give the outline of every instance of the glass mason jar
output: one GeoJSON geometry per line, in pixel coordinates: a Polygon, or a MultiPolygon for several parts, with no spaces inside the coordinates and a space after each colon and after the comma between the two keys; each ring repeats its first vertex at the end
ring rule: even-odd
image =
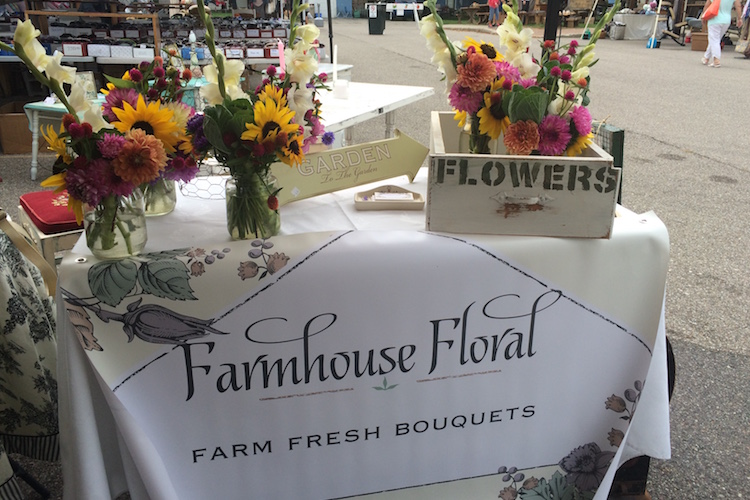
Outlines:
{"type": "Polygon", "coordinates": [[[148,183],[143,187],[143,191],[145,208],[145,214],[147,217],[165,215],[172,212],[175,208],[177,197],[176,181],[160,178],[152,183],[148,183]]]}
{"type": "Polygon", "coordinates": [[[273,192],[273,185],[275,181],[270,180],[268,175],[253,174],[231,177],[227,180],[225,189],[226,195],[227,219],[227,226],[232,240],[240,240],[256,238],[267,238],[278,234],[280,227],[280,216],[277,210],[273,209],[269,206],[269,198],[273,192]]]}
{"type": "Polygon", "coordinates": [[[143,194],[140,189],[135,189],[130,196],[121,196],[111,195],[104,198],[99,205],[93,207],[86,205],[84,213],[84,225],[87,245],[95,257],[102,259],[118,259],[139,254],[145,246],[147,239],[147,233],[143,194]]]}

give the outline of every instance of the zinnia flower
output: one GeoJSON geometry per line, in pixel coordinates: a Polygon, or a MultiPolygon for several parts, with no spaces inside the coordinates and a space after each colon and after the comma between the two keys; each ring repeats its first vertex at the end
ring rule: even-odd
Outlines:
{"type": "Polygon", "coordinates": [[[97,146],[103,157],[107,159],[113,159],[118,155],[125,142],[125,138],[121,135],[109,133],[102,134],[101,141],[98,141],[97,146]]]}
{"type": "Polygon", "coordinates": [[[539,137],[539,144],[537,148],[541,155],[555,156],[563,154],[571,138],[568,121],[556,115],[546,115],[538,127],[539,137]]]}
{"type": "Polygon", "coordinates": [[[485,54],[475,53],[469,54],[467,60],[464,64],[457,67],[457,83],[462,86],[474,92],[479,92],[485,90],[497,76],[495,65],[485,54]]]}
{"type": "Polygon", "coordinates": [[[116,174],[124,180],[136,185],[144,184],[158,177],[166,164],[167,158],[162,141],[138,128],[128,131],[125,137],[126,141],[117,157],[112,160],[112,165],[116,174]]]}
{"type": "Polygon", "coordinates": [[[516,155],[528,155],[539,146],[539,134],[537,124],[531,120],[513,122],[508,126],[504,136],[504,143],[509,154],[516,155]]]}
{"type": "Polygon", "coordinates": [[[114,88],[108,93],[102,106],[103,110],[103,115],[111,122],[119,120],[112,110],[113,107],[123,109],[123,103],[126,102],[135,107],[138,101],[138,93],[135,89],[129,88],[114,88]]]}
{"type": "Polygon", "coordinates": [[[483,101],[483,95],[481,91],[473,91],[456,83],[451,88],[448,98],[451,105],[455,110],[464,111],[468,113],[473,114],[477,112],[481,106],[483,101]]]}
{"type": "Polygon", "coordinates": [[[502,78],[513,83],[518,82],[521,78],[520,72],[517,68],[506,61],[496,61],[495,65],[498,77],[502,78]]]}
{"type": "Polygon", "coordinates": [[[569,114],[571,121],[574,125],[576,130],[579,135],[587,135],[591,133],[591,129],[592,119],[588,109],[582,106],[574,106],[571,110],[569,114]]]}

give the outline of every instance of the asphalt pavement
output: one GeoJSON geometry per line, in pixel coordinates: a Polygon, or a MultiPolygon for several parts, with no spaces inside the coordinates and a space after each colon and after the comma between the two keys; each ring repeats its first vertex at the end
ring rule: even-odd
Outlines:
{"type": "MultiPolygon", "coordinates": [[[[657,49],[648,49],[646,40],[631,41],[604,39],[596,43],[597,64],[591,68],[590,114],[625,131],[623,205],[638,213],[654,211],[669,229],[671,249],[666,302],[666,328],[674,349],[677,364],[676,385],[671,404],[672,459],[652,462],[648,488],[654,500],[696,500],[750,498],[750,361],[750,253],[747,218],[750,205],[750,167],[747,132],[747,92],[750,88],[750,62],[728,46],[724,49],[720,69],[701,65],[701,52],[665,39],[657,49]]],[[[429,115],[432,110],[450,111],[443,83],[414,21],[388,21],[383,35],[369,35],[368,19],[336,19],[333,23],[334,44],[338,46],[338,63],[353,65],[352,79],[358,81],[435,87],[435,95],[396,112],[396,127],[424,144],[429,145],[429,115]]],[[[468,36],[495,43],[498,36],[485,26],[447,26],[450,39],[468,36]]],[[[355,127],[354,141],[365,142],[382,138],[383,118],[355,127]]],[[[574,36],[583,30],[565,30],[563,38],[574,36]]],[[[321,40],[328,41],[327,26],[322,29],[321,40]]]]}

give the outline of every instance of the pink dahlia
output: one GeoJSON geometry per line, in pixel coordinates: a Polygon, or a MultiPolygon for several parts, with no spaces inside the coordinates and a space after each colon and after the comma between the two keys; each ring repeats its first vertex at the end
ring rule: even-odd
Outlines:
{"type": "Polygon", "coordinates": [[[517,82],[521,79],[520,73],[517,67],[511,64],[506,61],[494,61],[498,77],[504,77],[506,81],[517,82]]]}
{"type": "Polygon", "coordinates": [[[565,152],[566,148],[572,137],[569,128],[567,120],[556,115],[546,115],[538,127],[539,135],[539,144],[537,148],[541,155],[554,156],[558,156],[565,152]]]}
{"type": "Polygon", "coordinates": [[[118,155],[125,141],[125,137],[112,133],[104,133],[99,141],[98,140],[97,146],[103,157],[107,159],[112,159],[118,155]]]}
{"type": "Polygon", "coordinates": [[[569,114],[571,120],[575,127],[576,131],[579,135],[585,136],[591,133],[591,129],[592,119],[588,109],[582,106],[573,106],[569,114]]]}
{"type": "Polygon", "coordinates": [[[472,114],[477,112],[483,104],[483,92],[479,91],[473,91],[456,83],[454,83],[449,93],[449,102],[454,109],[472,114]]]}
{"type": "Polygon", "coordinates": [[[103,104],[103,115],[111,122],[119,120],[112,110],[113,107],[122,109],[124,108],[123,103],[126,102],[135,108],[137,104],[139,94],[135,89],[129,88],[126,89],[116,88],[109,92],[103,104]]]}

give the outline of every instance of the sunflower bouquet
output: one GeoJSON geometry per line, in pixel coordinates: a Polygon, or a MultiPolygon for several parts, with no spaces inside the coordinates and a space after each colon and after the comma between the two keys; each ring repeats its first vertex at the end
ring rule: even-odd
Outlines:
{"type": "Polygon", "coordinates": [[[44,48],[38,41],[39,32],[29,20],[18,23],[12,47],[0,42],[0,47],[17,55],[39,81],[53,92],[69,112],[64,115],[59,131],[50,126],[43,134],[51,149],[58,154],[53,170],[58,173],[43,181],[42,186],[68,191],[68,206],[75,214],[78,222],[84,222],[88,246],[96,256],[104,258],[119,257],[138,253],[147,242],[142,197],[139,187],[158,178],[168,165],[168,153],[175,152],[180,142],[189,142],[175,120],[175,112],[156,101],[147,103],[139,93],[133,105],[123,99],[116,105],[110,104],[105,117],[105,107],[87,100],[80,85],[74,85],[76,68],[60,65],[62,54],[47,55],[44,48]],[[62,84],[71,84],[70,94],[66,94],[62,84]]]}
{"type": "Polygon", "coordinates": [[[197,174],[199,169],[190,138],[185,132],[189,119],[196,111],[182,101],[184,86],[193,77],[190,69],[181,69],[170,63],[172,59],[168,57],[166,61],[160,55],[151,62],[143,61],[140,65],[125,72],[122,78],[107,77],[107,89],[102,89],[105,99],[103,110],[104,117],[119,130],[130,128],[138,124],[161,139],[165,145],[168,159],[165,167],[157,178],[141,186],[144,195],[146,215],[161,215],[173,211],[176,201],[175,181],[190,182],[197,174]],[[171,111],[172,117],[160,112],[164,109],[171,111]]]}
{"type": "Polygon", "coordinates": [[[586,107],[589,103],[590,68],[595,62],[594,48],[602,30],[618,9],[619,0],[597,24],[587,45],[581,48],[576,39],[557,47],[551,40],[541,42],[541,58],[535,58],[529,51],[533,33],[530,28],[524,28],[518,14],[518,3],[514,0],[511,6],[503,4],[507,18],[497,30],[498,46],[469,38],[455,43],[448,40],[434,0],[427,0],[432,13],[420,20],[420,30],[433,54],[432,62],[436,63],[446,82],[449,102],[454,110],[457,123],[469,134],[469,152],[477,154],[490,154],[491,142],[501,137],[507,153],[513,155],[579,155],[592,141],[591,117],[586,107]]]}
{"type": "Polygon", "coordinates": [[[198,12],[206,27],[206,44],[213,59],[212,64],[205,66],[203,71],[208,83],[201,88],[201,95],[207,104],[203,114],[197,114],[189,120],[187,129],[193,138],[193,146],[199,153],[211,153],[218,162],[227,168],[230,174],[226,190],[228,230],[233,239],[264,238],[278,233],[280,226],[277,194],[281,188],[276,186],[270,172],[271,164],[280,161],[294,167],[302,162],[311,145],[319,141],[329,144],[333,142],[332,134],[326,134],[320,119],[320,103],[316,95],[318,91],[325,88],[326,77],[316,75],[317,67],[314,44],[320,33],[318,28],[311,24],[299,25],[297,21],[308,6],[294,0],[291,8],[289,41],[284,51],[284,67],[270,66],[266,72],[267,76],[254,91],[246,92],[241,85],[245,64],[240,60],[228,60],[216,50],[214,26],[202,3],[198,1],[198,12]]]}

